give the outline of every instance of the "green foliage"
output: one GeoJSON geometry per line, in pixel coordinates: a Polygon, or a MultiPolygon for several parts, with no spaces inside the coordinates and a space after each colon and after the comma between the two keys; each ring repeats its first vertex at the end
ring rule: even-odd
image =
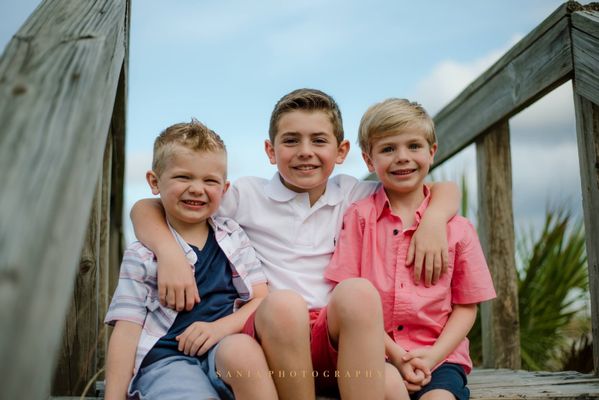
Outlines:
{"type": "MultiPolygon", "coordinates": [[[[571,216],[562,210],[553,211],[549,210],[546,214],[545,223],[541,232],[535,235],[532,231],[522,233],[517,243],[517,254],[520,267],[518,271],[518,288],[522,368],[529,370],[541,370],[562,369],[563,352],[570,344],[564,330],[573,320],[587,296],[588,289],[587,263],[584,231],[581,223],[572,223],[571,216]]],[[[480,363],[481,347],[480,321],[478,320],[469,337],[471,341],[471,352],[474,361],[480,363]]]]}

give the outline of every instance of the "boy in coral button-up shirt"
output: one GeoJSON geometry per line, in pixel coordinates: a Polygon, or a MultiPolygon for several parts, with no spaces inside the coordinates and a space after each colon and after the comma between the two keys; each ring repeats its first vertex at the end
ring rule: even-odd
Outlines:
{"type": "Polygon", "coordinates": [[[467,399],[466,375],[471,371],[472,365],[468,352],[467,334],[475,321],[477,303],[494,298],[496,294],[475,229],[467,219],[457,216],[448,222],[449,270],[433,288],[414,284],[404,260],[411,237],[428,205],[430,194],[424,183],[437,148],[433,121],[419,104],[402,99],[388,99],[369,108],[361,120],[359,136],[363,157],[370,171],[377,174],[383,186],[371,196],[352,205],[345,214],[342,229],[334,255],[324,277],[335,282],[355,277],[368,278],[378,290],[382,301],[388,361],[397,367],[397,376],[385,376],[389,380],[396,380],[398,397],[408,398],[408,390],[412,399],[467,399]]]}

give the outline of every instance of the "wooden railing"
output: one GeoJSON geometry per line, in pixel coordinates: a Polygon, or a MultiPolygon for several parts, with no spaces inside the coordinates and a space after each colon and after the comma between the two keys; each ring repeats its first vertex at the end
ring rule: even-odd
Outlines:
{"type": "Polygon", "coordinates": [[[122,221],[127,55],[129,31],[129,0],[44,0],[7,45],[0,61],[0,182],[2,189],[0,204],[0,353],[0,399],[44,399],[49,395],[54,366],[59,362],[53,391],[62,394],[77,392],[103,363],[106,336],[100,328],[107,307],[110,282],[115,282],[123,246],[122,221]],[[61,335],[64,349],[60,353],[61,335]]]}
{"type": "Polygon", "coordinates": [[[517,284],[515,260],[509,118],[568,80],[573,81],[585,227],[589,274],[595,375],[599,367],[599,4],[581,5],[575,2],[569,2],[562,5],[535,29],[518,43],[435,116],[439,146],[436,158],[437,166],[468,145],[476,142],[478,183],[479,234],[493,277],[498,296],[495,300],[485,303],[482,308],[483,348],[483,363],[486,368],[520,368],[520,351],[517,284]]]}

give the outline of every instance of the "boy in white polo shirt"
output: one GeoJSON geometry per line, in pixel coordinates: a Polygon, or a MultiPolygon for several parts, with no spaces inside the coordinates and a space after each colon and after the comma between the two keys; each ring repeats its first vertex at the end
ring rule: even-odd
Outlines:
{"type": "MultiPolygon", "coordinates": [[[[325,281],[323,273],[333,253],[344,213],[350,204],[373,193],[378,183],[359,181],[352,177],[341,175],[329,179],[335,165],[343,162],[349,150],[349,143],[344,138],[340,111],[334,100],[322,91],[301,88],[288,94],[277,103],[271,117],[269,139],[265,143],[265,149],[271,164],[276,164],[278,171],[271,180],[251,177],[239,179],[224,198],[219,213],[236,219],[250,238],[263,265],[272,291],[246,325],[245,332],[257,338],[264,349],[280,398],[314,399],[314,376],[319,394],[338,390],[344,399],[383,398],[385,365],[380,298],[370,283],[361,279],[349,280],[339,285],[331,293],[331,285],[325,281]]],[[[420,233],[431,239],[432,252],[426,252],[425,277],[427,282],[436,281],[447,256],[442,250],[445,239],[445,224],[457,211],[459,194],[455,184],[435,185],[431,204],[420,233]]],[[[155,251],[162,267],[172,278],[174,269],[182,271],[179,251],[169,239],[159,203],[144,200],[132,209],[132,217],[139,239],[155,251]]],[[[161,298],[172,306],[183,307],[181,300],[186,297],[187,306],[195,300],[173,278],[164,286],[165,280],[159,277],[162,287],[161,298]]],[[[415,267],[415,280],[419,280],[423,252],[417,249],[415,267]]],[[[415,238],[423,244],[426,240],[417,234],[415,238]]]]}

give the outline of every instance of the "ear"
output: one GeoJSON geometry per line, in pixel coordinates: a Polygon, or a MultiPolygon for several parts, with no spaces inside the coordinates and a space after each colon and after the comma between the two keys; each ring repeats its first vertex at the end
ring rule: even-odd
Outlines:
{"type": "Polygon", "coordinates": [[[265,140],[264,147],[266,153],[269,160],[272,165],[276,165],[276,160],[275,151],[273,143],[269,140],[265,140]]]}
{"type": "Polygon", "coordinates": [[[151,189],[152,193],[152,194],[156,195],[160,194],[160,190],[158,186],[158,178],[154,171],[150,170],[146,172],[146,179],[151,189]]]}
{"type": "Polygon", "coordinates": [[[372,173],[375,171],[373,163],[369,154],[365,152],[362,152],[362,157],[364,160],[368,168],[368,170],[371,174],[372,173]]]}
{"type": "Polygon", "coordinates": [[[435,143],[431,146],[430,147],[430,158],[431,166],[434,162],[434,157],[437,151],[438,147],[437,143],[435,143]]]}
{"type": "Polygon", "coordinates": [[[336,164],[342,164],[347,156],[349,152],[350,148],[350,144],[348,140],[343,140],[338,146],[337,150],[338,154],[337,152],[336,164]]]}
{"type": "Polygon", "coordinates": [[[230,186],[230,181],[227,180],[224,185],[223,192],[222,190],[223,195],[226,193],[230,186]]]}

